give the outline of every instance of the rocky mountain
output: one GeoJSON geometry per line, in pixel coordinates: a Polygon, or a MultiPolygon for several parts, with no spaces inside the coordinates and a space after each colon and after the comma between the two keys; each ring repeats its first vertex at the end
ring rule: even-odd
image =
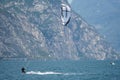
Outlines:
{"type": "Polygon", "coordinates": [[[84,58],[91,59],[103,60],[108,59],[119,59],[120,57],[115,51],[96,31],[94,27],[89,27],[92,25],[87,24],[80,16],[73,11],[71,11],[71,19],[67,26],[62,25],[61,18],[61,4],[65,4],[69,6],[68,2],[65,0],[64,1],[58,0],[0,0],[0,57],[3,58],[14,58],[12,57],[19,58],[27,57],[30,58],[37,58],[46,59],[50,58],[55,59],[69,59],[76,60],[84,58]]]}
{"type": "Polygon", "coordinates": [[[120,30],[119,32],[120,28],[120,14],[119,16],[120,12],[120,0],[90,0],[92,1],[86,0],[73,0],[71,4],[73,10],[82,16],[87,22],[88,23],[92,25],[94,25],[97,30],[101,35],[105,36],[106,39],[111,45],[113,47],[119,52],[120,52],[120,30]]]}

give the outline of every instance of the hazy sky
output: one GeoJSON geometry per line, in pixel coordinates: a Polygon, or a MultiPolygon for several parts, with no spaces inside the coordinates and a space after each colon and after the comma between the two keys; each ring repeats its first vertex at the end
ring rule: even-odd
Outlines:
{"type": "Polygon", "coordinates": [[[101,35],[105,36],[107,42],[108,40],[108,43],[112,43],[109,45],[112,45],[116,50],[120,52],[120,0],[71,0],[73,1],[71,5],[72,9],[77,13],[79,13],[80,17],[81,15],[83,19],[87,21],[86,22],[95,27],[101,35]]]}
{"type": "Polygon", "coordinates": [[[74,0],[68,0],[68,1],[71,5],[71,2],[74,0]]]}

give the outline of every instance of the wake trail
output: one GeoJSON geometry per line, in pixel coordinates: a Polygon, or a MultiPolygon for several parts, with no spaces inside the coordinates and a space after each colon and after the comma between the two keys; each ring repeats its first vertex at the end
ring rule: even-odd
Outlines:
{"type": "Polygon", "coordinates": [[[38,75],[83,75],[83,73],[66,73],[54,72],[50,71],[46,72],[34,71],[28,71],[30,72],[26,72],[26,74],[30,74],[33,75],[31,74],[38,75]]]}

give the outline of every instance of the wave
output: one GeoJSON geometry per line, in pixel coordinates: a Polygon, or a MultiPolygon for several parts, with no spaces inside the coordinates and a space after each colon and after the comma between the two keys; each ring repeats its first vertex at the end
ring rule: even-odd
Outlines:
{"type": "Polygon", "coordinates": [[[54,72],[50,71],[46,72],[34,71],[28,71],[30,72],[26,72],[26,74],[30,74],[39,75],[83,75],[83,73],[66,73],[54,72]]]}

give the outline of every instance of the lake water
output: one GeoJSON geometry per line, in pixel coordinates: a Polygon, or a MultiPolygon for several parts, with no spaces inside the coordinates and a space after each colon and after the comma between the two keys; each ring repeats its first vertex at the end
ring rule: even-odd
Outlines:
{"type": "Polygon", "coordinates": [[[63,60],[57,61],[49,60],[51,61],[34,60],[23,61],[21,60],[0,60],[0,80],[120,80],[120,61],[114,61],[115,65],[111,65],[110,62],[112,61],[71,61],[63,60]],[[26,74],[21,73],[21,68],[24,67],[26,68],[26,74]]]}

